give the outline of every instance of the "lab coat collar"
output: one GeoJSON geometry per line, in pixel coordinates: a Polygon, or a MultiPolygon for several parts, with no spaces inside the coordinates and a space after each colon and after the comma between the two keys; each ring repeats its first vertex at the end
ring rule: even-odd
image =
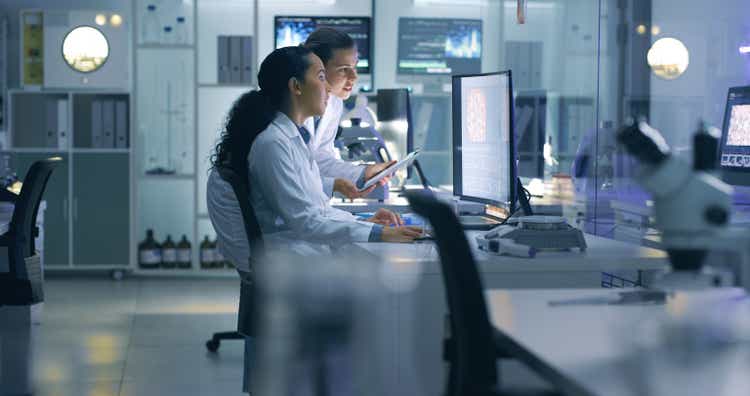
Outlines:
{"type": "Polygon", "coordinates": [[[298,126],[285,114],[279,111],[274,118],[273,123],[277,125],[283,134],[289,139],[298,138],[302,139],[302,138],[298,130],[298,126]]]}

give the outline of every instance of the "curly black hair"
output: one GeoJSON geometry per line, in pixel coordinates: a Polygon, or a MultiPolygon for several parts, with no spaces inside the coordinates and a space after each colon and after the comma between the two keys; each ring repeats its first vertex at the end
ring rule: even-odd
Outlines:
{"type": "Polygon", "coordinates": [[[310,64],[307,56],[313,52],[302,46],[294,46],[276,49],[262,61],[258,75],[259,90],[249,91],[240,96],[233,104],[227,116],[224,128],[210,158],[211,168],[218,167],[227,167],[248,180],[247,161],[251,146],[258,135],[268,127],[288,96],[288,80],[293,77],[304,82],[305,73],[310,64]]]}

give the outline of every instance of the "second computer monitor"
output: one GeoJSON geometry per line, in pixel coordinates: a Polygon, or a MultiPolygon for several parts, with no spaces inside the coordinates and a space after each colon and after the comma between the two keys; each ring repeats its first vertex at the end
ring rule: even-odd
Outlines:
{"type": "Polygon", "coordinates": [[[512,133],[513,109],[511,71],[463,76],[453,76],[452,85],[454,194],[465,200],[476,201],[512,210],[515,200],[515,186],[516,172],[514,138],[512,133]]]}
{"type": "Polygon", "coordinates": [[[413,75],[442,75],[479,73],[481,69],[482,43],[482,20],[478,19],[409,18],[399,18],[398,33],[398,63],[397,70],[398,74],[413,75]]]}

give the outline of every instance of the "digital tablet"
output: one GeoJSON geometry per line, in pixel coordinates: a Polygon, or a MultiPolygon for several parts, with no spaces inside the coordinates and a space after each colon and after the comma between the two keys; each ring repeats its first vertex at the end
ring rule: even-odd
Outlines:
{"type": "Polygon", "coordinates": [[[368,180],[364,185],[359,191],[362,191],[367,189],[381,180],[386,177],[392,176],[395,172],[408,166],[413,162],[420,153],[420,149],[417,149],[410,153],[404,158],[393,165],[383,170],[368,180]]]}

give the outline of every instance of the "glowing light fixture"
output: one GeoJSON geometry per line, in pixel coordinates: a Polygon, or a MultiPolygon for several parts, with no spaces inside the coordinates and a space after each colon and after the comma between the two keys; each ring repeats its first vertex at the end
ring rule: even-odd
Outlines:
{"type": "Polygon", "coordinates": [[[118,14],[112,14],[110,18],[110,25],[114,27],[118,27],[122,25],[123,20],[121,16],[118,14]]]}
{"type": "Polygon", "coordinates": [[[750,54],[750,46],[743,46],[739,47],[739,53],[742,54],[750,54]]]}
{"type": "Polygon", "coordinates": [[[642,35],[646,33],[646,26],[642,24],[641,24],[637,26],[636,29],[637,34],[642,35]]]}
{"type": "Polygon", "coordinates": [[[95,17],[95,23],[99,26],[103,26],[106,24],[107,20],[106,16],[103,14],[97,14],[95,17]]]}
{"type": "Polygon", "coordinates": [[[661,30],[659,26],[657,25],[653,25],[651,29],[651,34],[655,36],[660,34],[661,32],[661,30]]]}
{"type": "Polygon", "coordinates": [[[672,80],[677,78],[685,72],[689,64],[689,52],[685,45],[680,41],[674,38],[662,38],[653,43],[647,54],[647,61],[654,74],[659,77],[668,80],[672,80]]]}
{"type": "Polygon", "coordinates": [[[70,31],[65,37],[63,41],[62,54],[67,64],[73,69],[79,72],[86,73],[92,72],[100,68],[106,61],[109,55],[109,45],[104,35],[96,28],[89,26],[79,26],[70,31]]]}

